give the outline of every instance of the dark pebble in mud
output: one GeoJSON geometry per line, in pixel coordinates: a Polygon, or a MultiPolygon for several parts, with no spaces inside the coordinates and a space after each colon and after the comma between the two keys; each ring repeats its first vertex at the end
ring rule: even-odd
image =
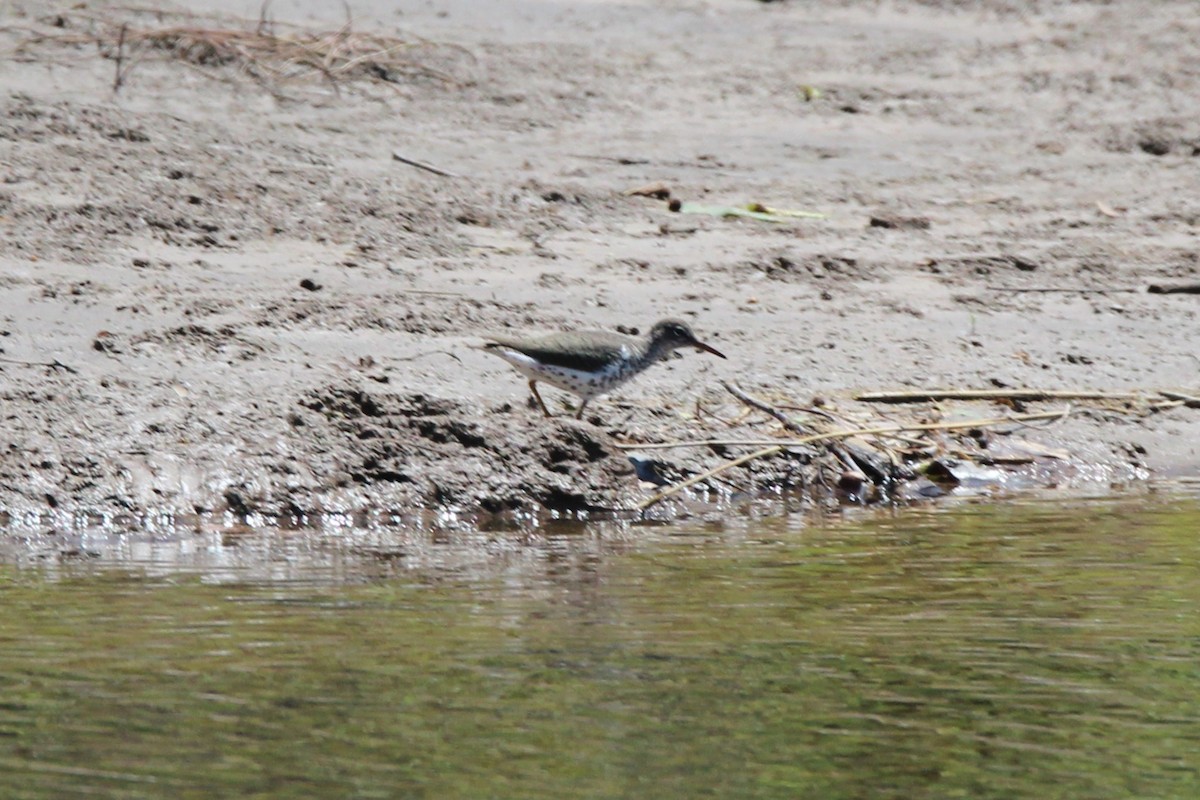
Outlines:
{"type": "Polygon", "coordinates": [[[926,216],[875,215],[870,218],[869,227],[902,230],[928,230],[931,226],[931,220],[926,216]]]}

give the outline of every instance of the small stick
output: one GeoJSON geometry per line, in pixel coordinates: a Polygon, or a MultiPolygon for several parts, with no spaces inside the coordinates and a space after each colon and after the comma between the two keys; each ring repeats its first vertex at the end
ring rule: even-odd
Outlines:
{"type": "Polygon", "coordinates": [[[706,439],[698,440],[635,444],[614,444],[617,449],[630,451],[651,450],[659,450],[700,447],[762,447],[769,446],[786,447],[800,444],[795,440],[749,439],[706,439]]]}
{"type": "MultiPolygon", "coordinates": [[[[810,444],[814,442],[864,435],[894,432],[898,430],[945,430],[976,427],[1066,416],[1070,409],[1066,408],[1061,411],[1019,415],[1013,417],[952,423],[938,423],[900,427],[852,430],[810,435],[794,441],[784,442],[726,462],[708,471],[665,489],[638,505],[637,510],[643,511],[682,490],[729,469],[764,456],[782,452],[788,448],[810,444]]],[[[651,449],[656,445],[644,445],[640,448],[618,445],[622,449],[651,449]]],[[[692,443],[673,443],[656,447],[691,446],[692,443]]]]}
{"type": "Polygon", "coordinates": [[[611,162],[621,165],[644,165],[652,163],[649,159],[635,157],[613,156],[582,154],[569,154],[574,157],[582,159],[611,162]]]}
{"type": "Polygon", "coordinates": [[[417,295],[466,298],[465,293],[459,292],[436,290],[406,289],[402,290],[397,290],[396,294],[417,295]]]}
{"type": "Polygon", "coordinates": [[[447,355],[461,364],[461,360],[457,354],[447,350],[437,350],[417,354],[412,356],[404,357],[396,357],[390,360],[401,362],[409,362],[434,355],[447,355]]]}
{"type": "Polygon", "coordinates": [[[629,444],[616,444],[617,448],[623,450],[650,450],[713,446],[756,446],[773,445],[779,448],[798,447],[817,441],[865,435],[888,435],[904,431],[928,431],[966,429],[1062,418],[1070,414],[1070,407],[1065,407],[1061,410],[943,423],[904,424],[900,423],[885,427],[851,429],[807,436],[797,440],[722,440],[716,439],[659,443],[629,444]]]}
{"type": "Polygon", "coordinates": [[[128,27],[128,24],[122,24],[119,31],[117,43],[117,49],[115,59],[115,72],[113,86],[113,95],[118,94],[123,84],[124,76],[122,68],[124,60],[124,45],[128,27]]]}
{"type": "Polygon", "coordinates": [[[1093,288],[1071,287],[1013,287],[988,285],[984,288],[993,291],[1001,291],[1013,293],[1079,293],[1083,294],[1096,293],[1106,294],[1111,293],[1135,293],[1142,290],[1134,288],[1093,288]]]}
{"type": "Polygon", "coordinates": [[[1166,390],[1161,390],[1157,393],[1171,400],[1181,402],[1185,407],[1192,408],[1200,408],[1200,397],[1166,390]]]}
{"type": "Polygon", "coordinates": [[[836,415],[816,408],[796,406],[779,406],[780,410],[795,411],[821,417],[831,422],[835,422],[843,418],[836,415]]]}
{"type": "Polygon", "coordinates": [[[637,506],[637,510],[643,511],[660,502],[670,496],[684,489],[703,481],[731,468],[738,466],[761,457],[783,451],[786,447],[780,446],[772,446],[724,463],[701,474],[667,488],[637,506]]]}
{"type": "Polygon", "coordinates": [[[1200,284],[1165,285],[1157,284],[1148,285],[1146,292],[1154,294],[1200,294],[1200,284]]]}
{"type": "MultiPolygon", "coordinates": [[[[1049,427],[1049,425],[1062,420],[1069,416],[1072,409],[1068,404],[1063,410],[1061,416],[1045,420],[1039,425],[1035,425],[1026,420],[1018,422],[1019,428],[1031,428],[1029,429],[1049,427]]],[[[1120,410],[1113,410],[1117,413],[1120,413],[1120,410]]]]}
{"type": "Polygon", "coordinates": [[[422,170],[441,176],[451,178],[461,178],[464,176],[446,171],[426,163],[407,158],[396,152],[392,152],[392,158],[397,161],[422,170]]]}
{"type": "Polygon", "coordinates": [[[722,386],[744,404],[768,414],[781,423],[788,430],[803,435],[807,433],[804,427],[792,421],[782,412],[765,402],[752,397],[736,386],[722,379],[722,386]]]}
{"type": "Polygon", "coordinates": [[[271,0],[263,0],[261,6],[256,34],[261,36],[268,35],[271,27],[268,15],[271,0]]]}
{"type": "Polygon", "coordinates": [[[0,362],[26,366],[44,367],[54,369],[60,369],[72,374],[78,374],[78,370],[62,363],[56,359],[51,362],[44,362],[30,361],[7,358],[0,357],[0,362]]]}
{"type": "Polygon", "coordinates": [[[1121,393],[1078,391],[1069,390],[1063,391],[1050,390],[1046,391],[1026,389],[997,389],[993,390],[919,390],[915,391],[866,393],[855,396],[856,400],[868,402],[899,403],[946,400],[1003,400],[1026,401],[1053,400],[1104,400],[1127,401],[1141,399],[1142,395],[1135,393],[1121,393]]]}

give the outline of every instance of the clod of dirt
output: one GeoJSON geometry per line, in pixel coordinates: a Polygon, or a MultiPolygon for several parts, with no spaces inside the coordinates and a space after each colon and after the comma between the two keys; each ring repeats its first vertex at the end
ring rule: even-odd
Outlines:
{"type": "Polygon", "coordinates": [[[149,331],[130,337],[129,346],[134,347],[145,344],[152,344],[175,350],[192,350],[204,353],[209,356],[226,356],[228,361],[247,361],[258,357],[268,349],[266,345],[242,335],[236,326],[224,325],[213,328],[197,324],[189,324],[166,329],[149,331]]]}
{"type": "Polygon", "coordinates": [[[869,227],[902,230],[928,230],[931,226],[930,218],[923,216],[908,216],[889,214],[873,215],[869,221],[869,227]]]}
{"type": "Polygon", "coordinates": [[[1106,143],[1109,149],[1116,152],[1140,152],[1159,157],[1172,154],[1190,156],[1200,156],[1200,131],[1192,118],[1181,118],[1165,117],[1132,126],[1124,129],[1116,129],[1110,132],[1106,143]]]}
{"type": "MultiPolygon", "coordinates": [[[[669,186],[660,180],[652,183],[632,188],[625,190],[622,194],[626,196],[639,196],[648,197],[660,200],[666,200],[670,199],[671,193],[669,186]]],[[[672,208],[671,211],[678,211],[678,208],[672,208]]]]}
{"type": "Polygon", "coordinates": [[[314,391],[301,400],[302,407],[324,419],[300,429],[309,437],[315,428],[333,432],[328,443],[342,474],[330,477],[334,483],[358,485],[368,491],[377,505],[418,502],[436,508],[487,512],[546,510],[570,513],[615,510],[627,504],[636,484],[633,467],[602,430],[568,418],[546,419],[525,411],[498,411],[480,416],[477,409],[456,401],[415,393],[393,393],[336,386],[314,391]]]}
{"type": "Polygon", "coordinates": [[[99,331],[93,341],[92,347],[95,351],[105,353],[117,353],[121,352],[117,337],[107,331],[99,331]]]}
{"type": "Polygon", "coordinates": [[[860,279],[868,277],[870,272],[854,258],[824,255],[793,256],[785,253],[777,253],[748,262],[745,266],[762,273],[769,279],[790,282],[805,282],[836,277],[860,279]]]}
{"type": "Polygon", "coordinates": [[[1012,255],[1003,255],[995,256],[981,255],[947,259],[931,259],[926,263],[931,272],[938,273],[943,272],[954,273],[965,271],[978,275],[990,275],[994,271],[1010,269],[1026,272],[1036,271],[1039,267],[1038,263],[1028,258],[1012,255]]]}

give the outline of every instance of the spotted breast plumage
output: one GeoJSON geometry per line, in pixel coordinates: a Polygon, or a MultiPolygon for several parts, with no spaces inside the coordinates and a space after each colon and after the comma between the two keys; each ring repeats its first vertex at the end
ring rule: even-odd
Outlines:
{"type": "Polygon", "coordinates": [[[537,389],[537,382],[544,382],[577,395],[582,400],[575,418],[581,418],[589,400],[608,392],[680,348],[690,347],[725,358],[718,350],[700,341],[685,321],[666,319],[655,324],[647,336],[637,337],[606,331],[571,331],[533,338],[492,336],[483,349],[503,359],[527,377],[532,394],[547,417],[551,416],[537,389]]]}

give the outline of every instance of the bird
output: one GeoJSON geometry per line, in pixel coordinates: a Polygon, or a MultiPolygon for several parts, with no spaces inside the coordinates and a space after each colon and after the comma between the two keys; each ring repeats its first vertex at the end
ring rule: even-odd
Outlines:
{"type": "Polygon", "coordinates": [[[561,332],[539,337],[491,336],[482,349],[505,360],[527,378],[531,392],[546,416],[552,416],[537,389],[537,382],[541,381],[575,394],[583,400],[574,418],[581,419],[589,400],[610,391],[681,348],[690,347],[726,359],[725,355],[713,347],[699,340],[687,323],[677,319],[663,319],[655,324],[644,338],[606,331],[585,330],[561,332]]]}

